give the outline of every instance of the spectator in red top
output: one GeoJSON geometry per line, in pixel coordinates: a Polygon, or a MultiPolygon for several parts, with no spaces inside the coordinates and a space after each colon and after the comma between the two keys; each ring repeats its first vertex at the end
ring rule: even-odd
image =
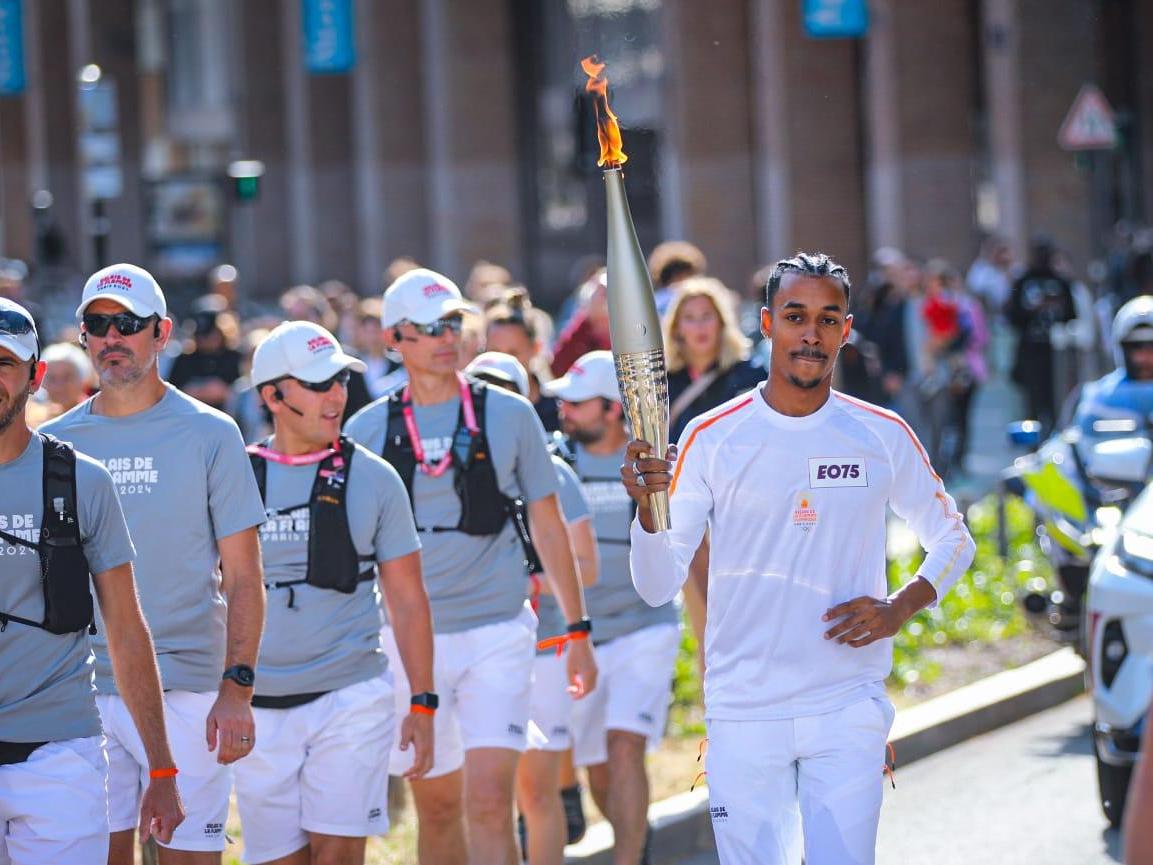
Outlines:
{"type": "Polygon", "coordinates": [[[577,359],[590,351],[611,349],[609,322],[608,316],[606,270],[600,269],[580,289],[581,306],[558,337],[554,350],[552,370],[556,377],[563,376],[577,359]]]}

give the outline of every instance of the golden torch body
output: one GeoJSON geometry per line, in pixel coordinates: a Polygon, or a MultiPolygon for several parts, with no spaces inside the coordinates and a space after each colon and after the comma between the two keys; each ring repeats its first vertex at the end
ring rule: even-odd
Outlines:
{"type": "MultiPolygon", "coordinates": [[[[620,167],[604,170],[607,206],[607,298],[612,347],[623,406],[634,437],[646,441],[655,448],[658,456],[663,457],[668,447],[669,412],[664,348],[650,275],[636,235],[620,167]]],[[[650,494],[650,507],[655,527],[659,532],[670,529],[669,499],[667,491],[650,494]]]]}

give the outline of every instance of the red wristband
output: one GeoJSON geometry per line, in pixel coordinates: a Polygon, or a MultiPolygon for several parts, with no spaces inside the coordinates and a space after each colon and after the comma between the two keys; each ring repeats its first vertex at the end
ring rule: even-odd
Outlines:
{"type": "Polygon", "coordinates": [[[177,777],[179,770],[175,767],[164,768],[154,769],[150,771],[149,776],[152,779],[168,778],[177,777]]]}
{"type": "Polygon", "coordinates": [[[431,716],[434,716],[436,710],[427,706],[417,705],[412,705],[410,708],[410,714],[416,713],[417,714],[423,714],[431,716]]]}
{"type": "Polygon", "coordinates": [[[537,643],[537,649],[543,651],[555,647],[557,656],[562,655],[566,644],[571,641],[580,640],[587,640],[589,636],[589,631],[585,630],[571,631],[564,634],[548,638],[537,643]]]}

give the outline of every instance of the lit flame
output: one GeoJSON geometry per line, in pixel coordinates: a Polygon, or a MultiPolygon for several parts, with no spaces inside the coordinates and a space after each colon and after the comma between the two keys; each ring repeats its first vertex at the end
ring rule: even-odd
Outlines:
{"type": "Polygon", "coordinates": [[[594,105],[600,149],[600,157],[597,164],[601,167],[616,168],[622,165],[628,158],[623,151],[621,134],[618,119],[609,106],[607,92],[609,83],[603,74],[605,66],[595,54],[580,61],[582,68],[589,78],[585,91],[594,94],[594,105]]]}

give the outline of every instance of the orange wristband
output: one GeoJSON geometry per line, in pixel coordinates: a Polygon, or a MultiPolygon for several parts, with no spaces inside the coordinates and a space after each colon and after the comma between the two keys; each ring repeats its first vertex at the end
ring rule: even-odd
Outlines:
{"type": "Polygon", "coordinates": [[[149,776],[151,779],[155,779],[177,777],[179,770],[175,767],[169,767],[167,768],[154,769],[150,771],[149,776]]]}
{"type": "Polygon", "coordinates": [[[416,705],[412,705],[410,708],[410,714],[416,713],[434,716],[436,710],[426,706],[416,705]]]}
{"type": "Polygon", "coordinates": [[[562,655],[567,642],[577,640],[587,640],[589,636],[589,631],[581,630],[547,638],[537,643],[537,649],[541,651],[555,647],[557,656],[562,655]]]}

